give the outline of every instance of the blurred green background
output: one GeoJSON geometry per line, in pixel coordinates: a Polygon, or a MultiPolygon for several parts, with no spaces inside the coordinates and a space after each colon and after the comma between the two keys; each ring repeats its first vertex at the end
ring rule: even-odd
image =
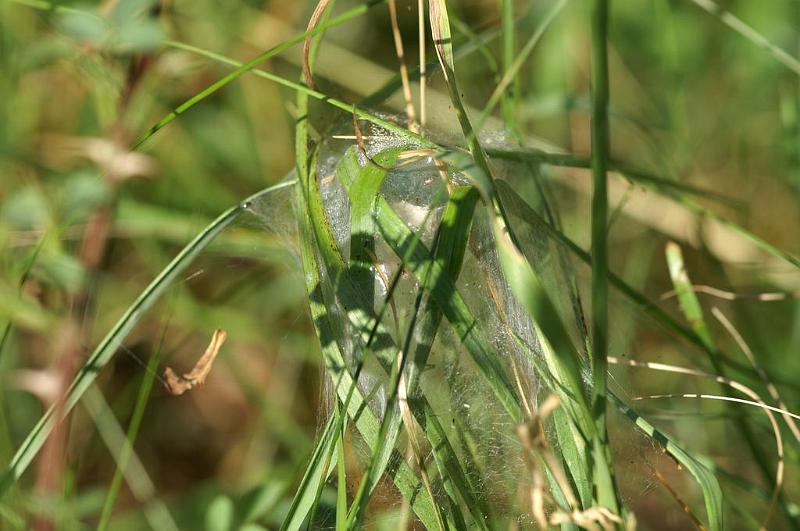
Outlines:
{"type": "MultiPolygon", "coordinates": [[[[133,153],[130,144],[172,109],[230,71],[228,67],[164,44],[168,40],[188,43],[244,61],[304,30],[314,5],[305,1],[125,0],[51,5],[37,0],[0,0],[0,324],[10,323],[0,356],[0,463],[5,464],[64,383],[135,298],[186,242],[222,211],[259,189],[282,180],[293,168],[293,92],[248,74],[181,116],[133,153]]],[[[188,370],[204,349],[215,327],[231,334],[204,388],[173,398],[156,382],[135,444],[136,454],[182,529],[220,529],[244,524],[277,529],[311,449],[321,417],[321,358],[307,313],[289,206],[273,200],[223,234],[146,318],[97,381],[123,430],[129,425],[148,360],[188,370]]],[[[725,195],[730,201],[698,200],[789,254],[800,254],[800,66],[794,70],[690,0],[613,0],[610,48],[613,159],[725,195]]],[[[794,412],[800,410],[800,307],[793,296],[800,288],[798,269],[756,251],[745,240],[688,214],[686,210],[618,180],[611,194],[624,204],[612,229],[611,268],[672,314],[679,316],[675,300],[657,301],[670,287],[662,248],[670,238],[682,244],[693,281],[740,293],[783,292],[791,295],[780,302],[704,300],[730,316],[794,412]]],[[[82,529],[95,526],[116,466],[89,413],[78,406],[63,433],[54,437],[9,498],[0,502],[1,528],[82,529]]],[[[589,152],[589,30],[587,1],[572,0],[537,46],[520,75],[518,121],[522,133],[582,155],[589,152]]],[[[354,103],[377,89],[398,71],[386,5],[327,32],[320,56],[318,82],[325,92],[354,103]]],[[[741,506],[757,515],[764,503],[746,490],[764,482],[740,441],[731,440],[717,404],[657,401],[643,405],[663,427],[687,443],[744,479],[741,506]]],[[[612,321],[612,355],[703,366],[698,354],[666,335],[641,326],[638,309],[617,300],[612,321]]],[[[719,4],[791,56],[800,56],[800,3],[796,0],[737,0],[719,4]]],[[[650,471],[624,468],[641,442],[620,438],[618,465],[641,491],[633,507],[644,529],[686,529],[691,523],[650,471]]],[[[586,170],[565,170],[553,179],[566,232],[587,246],[589,221],[586,170]]],[[[483,53],[473,53],[457,63],[465,101],[481,109],[496,85],[500,43],[490,38],[483,53]]],[[[491,36],[500,23],[496,0],[451,1],[456,48],[472,41],[471,33],[491,36]]],[[[616,382],[632,395],[698,392],[685,378],[612,367],[616,382]]],[[[123,485],[111,528],[133,530],[143,525],[142,506],[123,485]]],[[[518,41],[525,42],[552,1],[518,2],[518,41]]],[[[289,79],[299,79],[300,45],[260,65],[289,79]]],[[[415,57],[416,2],[397,0],[409,57],[415,57]]],[[[787,499],[798,500],[798,445],[787,444],[787,499]]],[[[315,106],[318,129],[348,116],[315,106]]],[[[737,353],[734,341],[714,322],[720,344],[737,353]]],[[[733,364],[734,375],[757,387],[759,381],[733,364]]],[[[399,113],[396,97],[378,110],[399,113]]],[[[431,109],[434,128],[448,109],[431,109]]],[[[797,528],[781,515],[774,528],[797,528]]],[[[438,71],[431,89],[444,91],[438,71]]],[[[340,0],[337,11],[357,4],[340,0]]]]}

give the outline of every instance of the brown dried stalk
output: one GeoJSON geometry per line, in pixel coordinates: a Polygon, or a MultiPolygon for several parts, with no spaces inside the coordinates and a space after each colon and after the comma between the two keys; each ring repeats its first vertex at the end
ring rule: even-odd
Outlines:
{"type": "Polygon", "coordinates": [[[191,371],[180,376],[175,373],[170,367],[167,367],[164,372],[165,385],[169,393],[175,396],[181,395],[195,387],[204,383],[212,367],[212,365],[227,337],[227,331],[220,329],[216,329],[209,345],[204,353],[191,371]]]}
{"type": "Polygon", "coordinates": [[[306,84],[312,89],[316,88],[310,66],[310,56],[312,37],[310,34],[317,25],[329,2],[329,0],[320,0],[317,5],[309,21],[307,28],[307,32],[309,35],[305,38],[303,48],[303,73],[306,84]]]}

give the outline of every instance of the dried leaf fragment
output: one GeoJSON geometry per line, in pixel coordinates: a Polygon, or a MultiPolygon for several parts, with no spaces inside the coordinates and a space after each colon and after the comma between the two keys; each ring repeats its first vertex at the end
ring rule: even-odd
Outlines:
{"type": "Polygon", "coordinates": [[[429,14],[432,36],[445,79],[449,83],[450,79],[455,67],[449,19],[447,9],[446,0],[430,0],[429,5],[429,14]]]}
{"type": "Polygon", "coordinates": [[[175,373],[172,368],[166,367],[164,374],[164,383],[169,393],[175,396],[181,395],[195,387],[204,383],[207,376],[211,369],[212,365],[227,337],[227,331],[220,329],[216,329],[208,346],[204,353],[191,371],[180,376],[175,373]]]}

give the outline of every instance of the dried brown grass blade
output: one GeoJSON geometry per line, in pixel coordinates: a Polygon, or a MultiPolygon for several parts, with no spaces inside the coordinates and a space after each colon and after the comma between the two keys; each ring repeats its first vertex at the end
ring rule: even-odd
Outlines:
{"type": "Polygon", "coordinates": [[[409,129],[413,132],[419,132],[419,127],[417,123],[416,115],[406,63],[405,59],[403,42],[399,27],[396,4],[396,0],[389,0],[389,7],[393,37],[395,46],[396,54],[398,59],[402,85],[402,89],[409,123],[409,129]]]}
{"type": "Polygon", "coordinates": [[[204,383],[221,348],[227,337],[227,331],[220,329],[216,329],[208,346],[204,353],[191,371],[180,376],[175,373],[170,367],[167,367],[164,372],[165,385],[169,393],[175,396],[181,395],[195,387],[204,383]]]}
{"type": "Polygon", "coordinates": [[[707,531],[707,529],[700,520],[694,513],[686,502],[682,498],[678,492],[670,485],[664,477],[657,469],[653,469],[656,477],[661,484],[671,495],[676,502],[681,506],[684,511],[692,521],[698,531],[707,531]]]}
{"type": "Polygon", "coordinates": [[[443,72],[446,80],[449,82],[450,74],[454,69],[454,62],[449,24],[449,19],[447,15],[446,5],[444,0],[429,0],[429,13],[432,36],[439,59],[443,67],[443,72]]]}
{"type": "MultiPolygon", "coordinates": [[[[310,54],[312,39],[310,35],[304,40],[303,51],[303,73],[306,84],[311,88],[316,88],[310,66],[310,54]]],[[[329,4],[329,0],[320,0],[317,5],[309,21],[307,28],[307,33],[310,33],[317,25],[322,15],[329,4]]]]}
{"type": "MultiPolygon", "coordinates": [[[[778,405],[780,409],[788,411],[788,407],[783,400],[778,391],[763,368],[758,363],[752,350],[730,320],[717,308],[713,306],[712,313],[734,339],[751,364],[757,372],[772,398],[778,405]]],[[[800,431],[794,419],[789,414],[782,412],[783,417],[795,439],[800,443],[800,431]]]]}

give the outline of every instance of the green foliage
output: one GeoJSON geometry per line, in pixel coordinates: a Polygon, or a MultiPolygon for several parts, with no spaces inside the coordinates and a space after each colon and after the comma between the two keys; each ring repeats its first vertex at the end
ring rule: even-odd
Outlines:
{"type": "Polygon", "coordinates": [[[798,530],[797,485],[774,479],[797,475],[798,440],[778,438],[778,456],[761,415],[745,414],[752,404],[697,400],[688,413],[675,398],[723,396],[731,385],[755,389],[788,418],[797,409],[798,283],[796,208],[800,81],[796,45],[800,10],[789,0],[755,8],[746,2],[514,2],[402,1],[394,29],[383,0],[344,2],[163,3],[152,0],[125,0],[97,6],[18,0],[0,5],[0,316],[5,324],[0,342],[0,528],[20,529],[39,524],[68,529],[291,529],[489,529],[542,527],[659,529],[667,520],[719,531],[737,521],[798,530]],[[165,365],[187,374],[215,328],[225,328],[231,338],[203,384],[179,398],[158,387],[165,365]],[[714,376],[723,387],[710,391],[656,370],[660,363],[714,376]],[[427,126],[419,131],[397,112],[427,100],[427,126]],[[711,304],[736,317],[724,333],[704,317],[711,304]],[[633,251],[666,245],[667,267],[633,251]],[[436,50],[423,70],[416,62],[420,37],[436,50]],[[396,57],[393,29],[405,40],[405,57],[396,57]],[[407,63],[411,86],[396,73],[398,61],[407,63]],[[303,69],[316,81],[310,87],[300,80],[303,69]],[[305,31],[315,5],[319,16],[305,31]]]}

